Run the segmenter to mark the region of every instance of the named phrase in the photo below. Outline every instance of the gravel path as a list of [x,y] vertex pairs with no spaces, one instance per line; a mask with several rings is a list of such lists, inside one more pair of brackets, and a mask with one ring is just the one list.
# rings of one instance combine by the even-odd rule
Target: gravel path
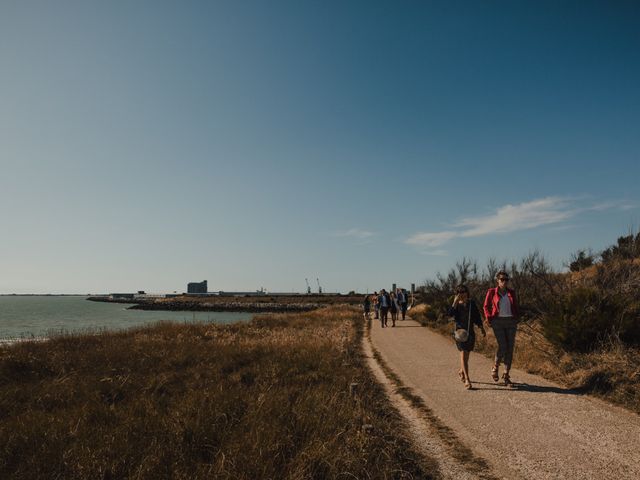
[[[517,388],[509,389],[492,381],[490,376],[491,360],[473,352],[470,359],[470,376],[475,388],[470,391],[465,390],[457,375],[459,355],[452,340],[431,331],[410,320],[398,322],[398,327],[382,329],[378,321],[372,321],[371,342],[386,364],[416,396],[422,399],[436,420],[423,417],[421,421],[447,426],[457,441],[470,449],[475,456],[488,464],[487,474],[506,479],[640,479],[640,416],[594,398],[578,395],[542,378],[512,369],[511,376]],[[439,458],[444,464],[451,463],[451,455]],[[449,469],[445,467],[441,473],[446,477]],[[420,421],[413,417],[410,422]]]

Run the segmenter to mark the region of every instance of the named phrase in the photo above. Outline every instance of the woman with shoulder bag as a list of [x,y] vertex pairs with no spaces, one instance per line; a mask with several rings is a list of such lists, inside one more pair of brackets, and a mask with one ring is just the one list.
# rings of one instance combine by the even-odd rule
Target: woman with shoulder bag
[[505,370],[502,376],[505,386],[513,386],[509,374],[512,362],[518,321],[518,307],[515,290],[506,287],[510,277],[503,269],[496,274],[497,287],[488,289],[483,308],[487,324],[492,327],[498,346],[493,367],[491,373],[492,378],[495,382],[499,382],[499,363],[504,362]]
[[480,312],[475,302],[469,296],[469,289],[464,285],[459,285],[456,289],[456,293],[452,305],[448,311],[449,316],[453,317],[455,324],[454,338],[456,342],[456,347],[460,351],[461,367],[458,373],[461,380],[465,385],[465,389],[472,389],[472,386],[469,375],[469,366],[468,364],[470,353],[474,349],[475,343],[475,335],[474,326],[479,326],[483,336],[486,336],[486,332],[483,326]]

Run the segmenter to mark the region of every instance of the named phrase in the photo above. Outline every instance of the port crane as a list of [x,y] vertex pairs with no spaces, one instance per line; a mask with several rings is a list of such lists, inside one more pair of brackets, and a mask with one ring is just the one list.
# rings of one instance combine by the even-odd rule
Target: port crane
[[307,278],[305,278],[305,280],[307,287],[307,294],[311,294],[311,288],[310,286]]
[[316,280],[317,280],[318,288],[318,293],[321,294],[322,294],[322,287],[320,285],[318,277]]

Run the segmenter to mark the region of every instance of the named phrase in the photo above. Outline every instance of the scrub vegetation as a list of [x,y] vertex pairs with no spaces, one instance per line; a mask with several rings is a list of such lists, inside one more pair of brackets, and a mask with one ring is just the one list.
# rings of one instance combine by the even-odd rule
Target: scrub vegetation
[[0,479],[238,478],[431,478],[428,460],[416,453],[403,433],[402,419],[390,406],[383,391],[366,366],[361,349],[364,322],[356,309],[330,307],[306,313],[259,315],[251,323],[220,326],[209,324],[165,324],[100,335],[66,335],[41,343],[23,343],[0,349]]
[[[510,273],[510,286],[516,289],[522,314],[513,366],[545,377],[582,392],[596,395],[640,413],[640,233],[620,237],[615,244],[597,255],[584,250],[576,252],[568,264],[569,271],[564,273],[555,272],[540,252],[533,252],[518,262],[499,262],[491,259],[483,270],[474,261],[464,258],[445,275],[438,274],[436,279],[427,281],[421,290],[422,303],[411,311],[413,318],[446,334],[451,334],[452,325],[445,316],[446,306],[450,304],[454,286],[464,282],[471,290],[472,296],[481,307],[487,289],[495,285],[494,274],[501,268]],[[495,351],[495,340],[491,334],[485,339],[477,335],[476,350],[491,357]]]

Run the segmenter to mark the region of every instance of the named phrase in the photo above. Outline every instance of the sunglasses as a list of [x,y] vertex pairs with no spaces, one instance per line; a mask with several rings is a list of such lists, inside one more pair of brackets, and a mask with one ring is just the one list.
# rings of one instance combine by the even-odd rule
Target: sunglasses
[[504,277],[500,277],[499,279],[498,277],[498,281],[502,281],[506,282],[509,281],[509,278]]

